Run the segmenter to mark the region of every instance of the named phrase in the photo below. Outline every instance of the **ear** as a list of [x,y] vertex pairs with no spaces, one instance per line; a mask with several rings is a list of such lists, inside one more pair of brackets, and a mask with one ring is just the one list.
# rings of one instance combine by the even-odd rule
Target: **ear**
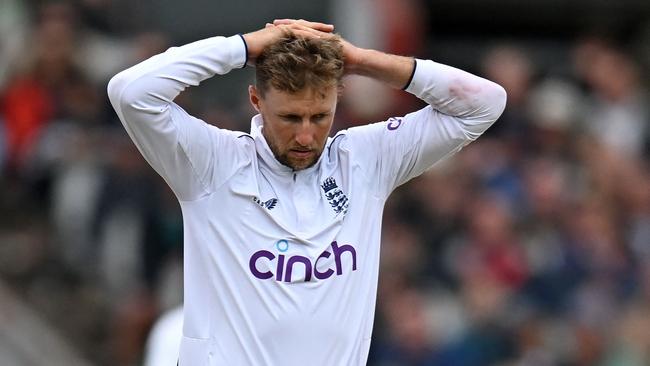
[[248,92],[249,90],[249,99],[251,104],[255,110],[259,113],[261,112],[260,107],[260,101],[261,99],[258,92],[257,88],[253,85],[249,85]]

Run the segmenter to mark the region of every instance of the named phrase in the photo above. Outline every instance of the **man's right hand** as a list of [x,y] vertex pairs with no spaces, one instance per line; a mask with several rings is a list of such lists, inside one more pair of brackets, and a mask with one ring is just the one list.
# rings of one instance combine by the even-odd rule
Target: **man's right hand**
[[285,35],[289,31],[297,35],[309,38],[318,38],[333,32],[334,25],[316,22],[312,22],[304,20],[282,22],[276,20],[275,24],[267,23],[265,28],[259,30],[254,32],[244,34],[243,37],[246,42],[248,49],[248,63],[251,67],[255,65],[255,60],[268,45],[272,44]]

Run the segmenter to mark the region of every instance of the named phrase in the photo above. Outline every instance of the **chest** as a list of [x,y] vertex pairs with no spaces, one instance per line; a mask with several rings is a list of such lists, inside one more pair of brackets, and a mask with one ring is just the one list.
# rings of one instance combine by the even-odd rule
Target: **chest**
[[240,207],[251,205],[251,210],[246,210],[250,216],[263,216],[265,221],[275,224],[290,233],[305,238],[316,237],[322,231],[344,220],[348,213],[352,199],[353,188],[343,171],[337,169],[316,171],[307,173],[278,174],[260,169],[241,173],[232,179],[229,185],[229,194],[233,206]]

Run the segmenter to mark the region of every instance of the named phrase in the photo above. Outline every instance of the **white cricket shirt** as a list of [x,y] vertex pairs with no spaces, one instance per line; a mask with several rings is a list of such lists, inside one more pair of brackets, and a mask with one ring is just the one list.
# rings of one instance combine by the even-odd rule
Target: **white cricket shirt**
[[263,123],[259,115],[252,118],[250,134],[219,129],[189,115],[172,101],[181,91],[208,78],[245,66],[246,48],[241,36],[210,38],[168,50],[116,75],[108,85],[110,100],[126,130],[148,162],[170,184],[180,203],[184,221],[184,323],[180,354],[180,366],[283,365],[366,365],[373,323],[378,276],[382,211],[387,197],[397,186],[420,174],[437,161],[457,151],[476,138],[496,120],[505,106],[505,92],[500,86],[460,70],[431,61],[417,60],[417,67],[407,90],[430,104],[422,110],[379,123],[348,129],[328,139],[323,153],[315,166],[296,172],[276,161],[261,133]]

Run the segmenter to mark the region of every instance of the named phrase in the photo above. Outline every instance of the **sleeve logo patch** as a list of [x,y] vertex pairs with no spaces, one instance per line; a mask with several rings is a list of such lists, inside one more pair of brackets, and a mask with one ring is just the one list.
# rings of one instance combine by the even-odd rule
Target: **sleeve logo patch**
[[393,131],[399,128],[402,123],[402,118],[401,118],[392,117],[387,120],[387,129],[391,131]]

